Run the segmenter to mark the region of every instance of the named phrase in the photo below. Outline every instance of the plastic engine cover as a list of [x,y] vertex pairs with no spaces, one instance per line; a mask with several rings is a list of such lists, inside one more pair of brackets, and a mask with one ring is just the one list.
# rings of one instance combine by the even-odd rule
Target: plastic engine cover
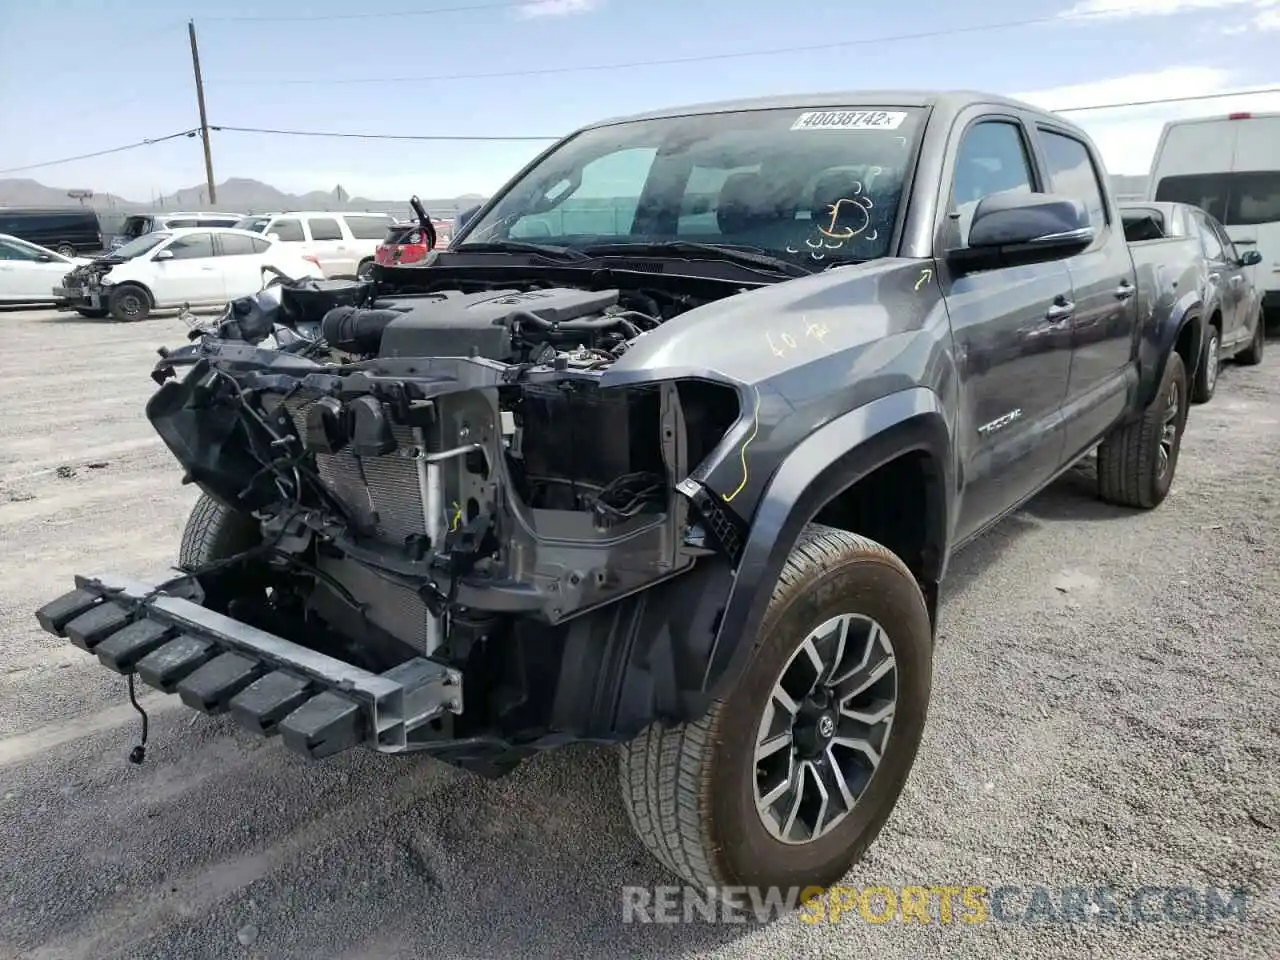
[[618,302],[618,290],[589,291],[565,288],[553,288],[524,292],[514,290],[467,293],[452,291],[409,298],[399,298],[384,306],[406,312],[387,326],[382,335],[380,356],[392,358],[427,357],[465,357],[473,355],[504,362],[511,357],[510,335],[503,321],[514,313],[524,311],[550,322],[562,322],[599,313]]

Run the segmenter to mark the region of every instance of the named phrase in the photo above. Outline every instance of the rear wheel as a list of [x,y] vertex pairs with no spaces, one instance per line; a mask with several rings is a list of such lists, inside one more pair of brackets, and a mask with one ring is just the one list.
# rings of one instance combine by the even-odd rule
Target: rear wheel
[[1148,509],[1158,506],[1167,496],[1174,477],[1188,410],[1188,394],[1186,370],[1181,356],[1175,352],[1169,356],[1159,388],[1139,420],[1118,426],[1099,446],[1097,454],[1097,470],[1100,495],[1104,500],[1119,505]]
[[922,735],[931,686],[932,640],[929,617],[919,586],[905,565],[882,545],[852,534],[816,525],[808,527],[784,566],[744,673],[733,690],[699,721],[668,729],[654,725],[621,750],[620,775],[624,802],[634,829],[657,860],[694,886],[826,886],[840,879],[875,840],[902,792]]
[[1265,344],[1265,321],[1261,310],[1256,321],[1254,335],[1248,347],[1236,355],[1235,360],[1239,363],[1245,365],[1256,365],[1261,362]]
[[358,267],[356,277],[361,280],[367,280],[372,279],[374,267],[374,262],[371,258],[361,262]]
[[1208,338],[1201,361],[1197,367],[1192,390],[1192,401],[1196,403],[1205,403],[1213,397],[1221,366],[1220,333],[1217,327],[1209,326]]
[[127,322],[144,320],[149,316],[151,305],[150,298],[145,290],[133,284],[122,284],[112,289],[108,299],[108,307],[111,315],[116,321]]
[[69,244],[61,244],[56,248],[56,252],[60,255],[67,258],[73,258],[77,256],[78,252],[76,248]]

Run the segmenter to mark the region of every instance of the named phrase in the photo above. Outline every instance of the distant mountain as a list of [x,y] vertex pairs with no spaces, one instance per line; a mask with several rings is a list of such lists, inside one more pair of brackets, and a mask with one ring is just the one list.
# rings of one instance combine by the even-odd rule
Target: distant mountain
[[[210,210],[240,212],[249,214],[283,210],[364,210],[390,212],[405,218],[412,216],[407,197],[394,200],[379,200],[351,196],[339,185],[332,191],[315,191],[300,195],[286,193],[263,182],[244,178],[232,178],[217,186],[218,203],[208,203],[206,187],[200,186],[187,188],[149,202],[133,201],[110,194],[95,194],[82,204],[104,213],[118,214],[167,210]],[[47,186],[31,179],[0,179],[0,206],[79,206],[81,201],[68,195],[68,189]],[[458,197],[434,199],[423,198],[423,205],[431,214],[447,217],[484,200],[484,195],[466,194]]]

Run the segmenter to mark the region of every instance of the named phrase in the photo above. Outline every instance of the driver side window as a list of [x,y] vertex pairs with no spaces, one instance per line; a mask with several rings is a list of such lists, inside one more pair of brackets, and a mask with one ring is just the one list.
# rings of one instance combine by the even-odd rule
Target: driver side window
[[36,251],[9,242],[4,240],[0,240],[0,260],[32,262],[36,259],[37,253]]
[[1032,167],[1021,128],[1012,121],[993,120],[976,123],[965,132],[957,153],[952,191],[951,212],[956,215],[956,231],[950,246],[967,247],[969,230],[974,210],[982,199],[997,193],[1031,193],[1033,189]]
[[656,155],[656,147],[618,149],[583,166],[581,181],[575,189],[567,179],[551,184],[544,196],[550,208],[543,212],[522,217],[510,227],[509,238],[536,241],[543,238],[583,235],[621,237],[630,233],[640,198]]

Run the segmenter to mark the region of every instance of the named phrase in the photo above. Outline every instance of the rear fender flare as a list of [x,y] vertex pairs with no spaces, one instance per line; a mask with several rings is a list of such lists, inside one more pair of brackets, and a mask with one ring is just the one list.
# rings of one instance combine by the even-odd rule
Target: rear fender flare
[[1187,328],[1191,328],[1190,356],[1193,360],[1187,374],[1192,375],[1205,344],[1205,303],[1197,292],[1191,290],[1174,303],[1167,319],[1149,324],[1140,346],[1140,377],[1133,415],[1139,415],[1155,398],[1169,357]]
[[771,478],[759,504],[709,653],[702,688],[716,698],[726,695],[746,668],[756,635],[789,552],[804,528],[834,497],[881,466],[908,452],[923,451],[940,467],[937,479],[929,485],[926,558],[922,579],[935,586],[945,570],[950,534],[955,475],[950,428],[940,399],[931,390],[918,386],[882,398],[836,418],[812,433],[789,454]]

